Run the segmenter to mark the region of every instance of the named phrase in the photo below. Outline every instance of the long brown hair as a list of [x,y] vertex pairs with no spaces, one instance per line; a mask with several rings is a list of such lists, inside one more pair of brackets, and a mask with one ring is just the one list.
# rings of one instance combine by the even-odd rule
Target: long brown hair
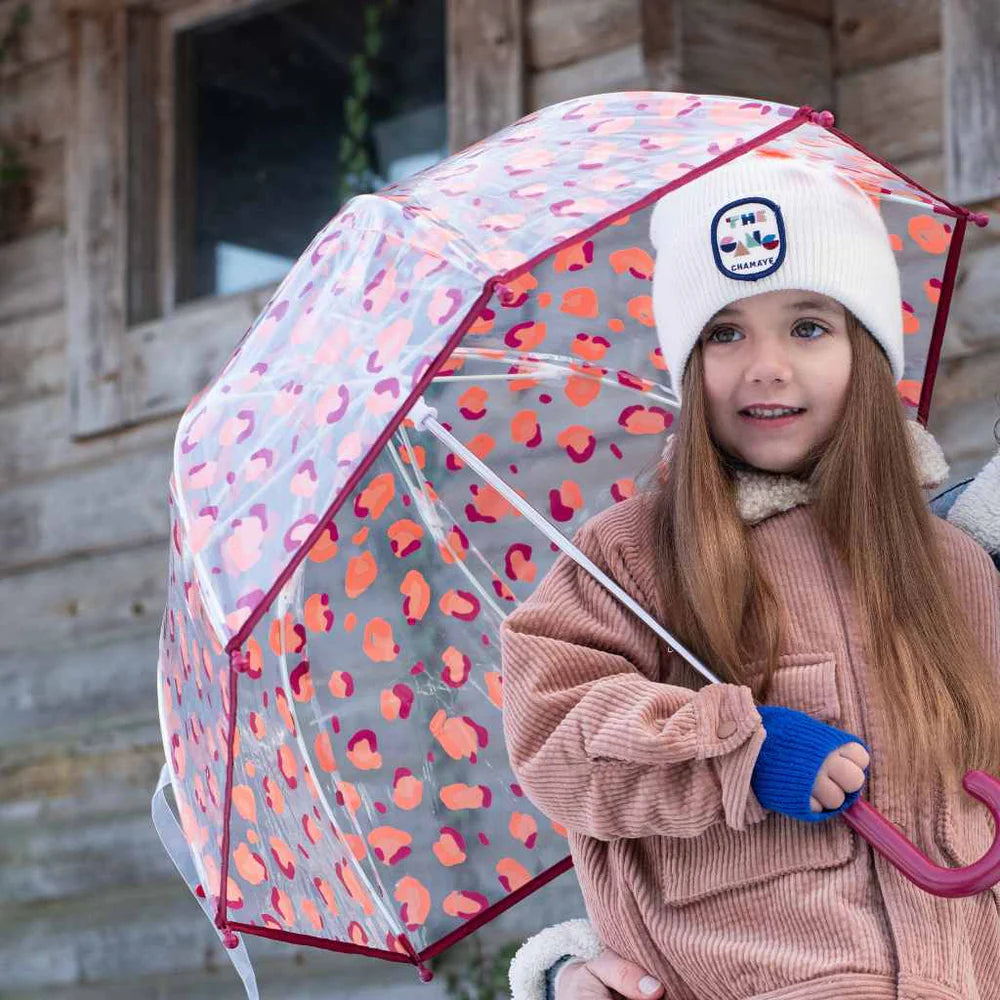
[[[910,449],[903,405],[897,393],[888,360],[873,337],[849,310],[845,310],[852,351],[852,373],[842,415],[827,440],[817,445],[792,473],[809,481],[816,517],[831,547],[849,569],[877,696],[893,709],[882,713],[890,722],[889,744],[916,781],[931,781],[940,774],[952,789],[968,767],[979,767],[1000,774],[1000,726],[995,716],[997,681],[947,577]],[[749,540],[749,527],[739,516],[735,500],[735,461],[718,447],[710,435],[703,385],[701,338],[689,358],[683,382],[683,401],[670,460],[658,466],[647,489],[655,494],[656,555],[670,631],[729,683],[751,684],[741,671],[752,651],[764,650],[765,672],[753,692],[758,701],[766,700],[785,631],[784,609],[755,559]]]

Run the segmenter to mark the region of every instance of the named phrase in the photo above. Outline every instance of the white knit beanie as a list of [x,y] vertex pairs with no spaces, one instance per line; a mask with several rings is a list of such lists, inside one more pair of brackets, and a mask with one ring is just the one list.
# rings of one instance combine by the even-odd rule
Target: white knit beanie
[[904,363],[900,277],[890,239],[878,209],[860,188],[821,166],[750,151],[661,197],[651,214],[650,237],[656,253],[652,295],[654,317],[661,348],[678,400],[687,359],[707,321],[720,309],[738,299],[776,290],[799,289],[824,294],[840,302],[864,324],[887,354],[895,380],[903,379]]

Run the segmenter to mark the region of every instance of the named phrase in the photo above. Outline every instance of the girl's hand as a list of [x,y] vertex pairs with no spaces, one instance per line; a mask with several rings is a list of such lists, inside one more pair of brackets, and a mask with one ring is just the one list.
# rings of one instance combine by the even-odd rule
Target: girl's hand
[[861,744],[854,742],[848,742],[835,749],[826,757],[813,786],[810,801],[813,812],[838,808],[844,803],[846,795],[861,788],[865,780],[864,768],[868,766],[871,757]]
[[630,962],[610,949],[605,948],[597,957],[587,962],[569,962],[560,970],[556,984],[556,1000],[618,1000],[622,997],[632,1000],[670,1000],[663,995],[663,986],[640,967]]

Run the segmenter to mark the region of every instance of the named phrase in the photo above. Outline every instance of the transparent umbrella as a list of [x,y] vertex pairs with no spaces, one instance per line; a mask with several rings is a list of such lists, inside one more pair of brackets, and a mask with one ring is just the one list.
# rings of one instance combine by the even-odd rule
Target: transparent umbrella
[[[884,215],[901,272],[907,368],[898,392],[925,422],[965,226],[987,221],[934,195],[836,130],[830,113],[729,96],[633,92],[584,97],[541,110],[401,183],[352,200],[315,236],[212,383],[191,402],[178,427],[169,494],[171,533],[168,600],[162,624],[157,681],[166,762],[153,807],[166,844],[233,955],[251,995],[256,995],[241,932],[411,964],[428,980],[426,961],[570,867],[565,830],[539,813],[518,788],[503,745],[499,625],[563,550],[584,561],[569,539],[588,517],[634,493],[636,472],[656,461],[678,406],[653,328],[648,216],[659,197],[740,155],[793,156],[850,179],[868,193]],[[860,799],[843,818],[932,892],[968,891],[969,875],[938,869]],[[1000,879],[1000,846],[995,845],[971,881]],[[712,681],[716,678],[647,616],[649,624]],[[973,772],[965,787],[980,798],[992,779]],[[163,799],[168,784],[176,798],[179,830]]]

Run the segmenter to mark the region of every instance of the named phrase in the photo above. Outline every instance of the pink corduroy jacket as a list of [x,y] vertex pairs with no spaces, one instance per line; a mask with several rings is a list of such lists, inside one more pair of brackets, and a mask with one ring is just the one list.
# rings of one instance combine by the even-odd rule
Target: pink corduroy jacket
[[[808,824],[762,808],[750,788],[752,770],[765,734],[748,686],[709,683],[571,558],[561,553],[531,596],[501,626],[505,734],[510,762],[528,799],[565,828],[591,924],[603,943],[641,966],[665,983],[665,1000],[844,1000],[1000,1000],[1000,888],[950,900],[917,889],[838,818]],[[786,635],[768,702],[798,709],[865,739],[873,753],[863,796],[938,864],[957,867],[978,859],[992,842],[993,824],[986,809],[969,797],[911,785],[906,765],[885,748],[885,717],[876,710],[847,570],[824,542],[803,484],[778,476],[740,473],[737,505],[751,529],[751,545],[789,612],[790,634]],[[670,628],[655,585],[649,497],[638,494],[595,515],[573,537],[577,545],[651,614]],[[947,569],[997,679],[1000,711],[1000,577],[986,552],[957,527],[934,518]],[[940,450],[929,433],[910,422],[915,458],[925,487],[940,482]]]

